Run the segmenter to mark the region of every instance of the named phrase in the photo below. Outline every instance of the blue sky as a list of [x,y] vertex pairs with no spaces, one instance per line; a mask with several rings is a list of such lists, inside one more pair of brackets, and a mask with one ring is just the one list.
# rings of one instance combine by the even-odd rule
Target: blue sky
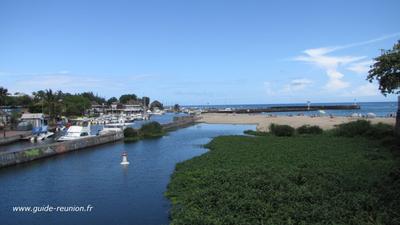
[[380,54],[380,49],[389,49],[400,37],[399,15],[400,1],[223,1],[217,0],[183,1],[86,1],[0,0],[0,86],[5,86],[12,92],[22,92],[29,93],[36,90],[50,88],[70,92],[92,91],[107,98],[125,93],[135,93],[140,96],[145,95],[168,104],[177,103],[182,104],[299,103],[308,101],[317,102],[368,101],[395,101],[397,96],[383,97],[377,90],[376,84],[369,84],[365,79],[372,58]]

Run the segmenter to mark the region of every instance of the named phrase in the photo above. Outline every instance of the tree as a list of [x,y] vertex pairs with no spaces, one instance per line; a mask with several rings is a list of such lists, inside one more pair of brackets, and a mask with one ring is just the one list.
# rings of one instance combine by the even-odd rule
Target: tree
[[[387,94],[400,94],[400,40],[389,50],[382,50],[381,55],[375,58],[376,62],[372,65],[366,80],[372,82],[373,80],[377,80],[379,84],[379,89],[384,96],[387,96]],[[398,109],[396,119],[396,124],[395,128],[396,134],[400,135],[400,96],[398,96]]]
[[174,106],[174,110],[175,112],[179,112],[180,110],[180,105],[179,104],[175,104]]
[[90,108],[90,100],[87,98],[81,95],[75,95],[67,94],[64,98],[63,102],[65,109],[65,115],[68,116],[77,116],[84,115],[85,111]]
[[107,100],[107,104],[110,105],[114,102],[118,102],[118,99],[116,97],[112,97]]
[[102,103],[106,103],[106,100],[105,99],[101,97],[96,94],[96,95],[92,92],[83,92],[81,95],[86,98],[90,100],[88,101],[94,101],[101,105]]
[[60,91],[53,92],[50,88],[45,90],[41,90],[37,92],[33,92],[34,100],[33,98],[34,103],[29,106],[30,109],[32,109],[37,112],[37,109],[41,108],[41,112],[43,113],[47,113],[49,115],[51,122],[55,123],[55,118],[61,114],[62,110],[63,103],[62,102],[62,98],[64,94]]
[[[8,89],[4,88],[5,87],[0,87],[0,106],[5,104],[6,98],[8,95]],[[3,135],[5,138],[6,134],[6,125],[5,121],[1,121],[3,125]]]
[[8,91],[9,90],[5,88],[0,86],[0,105],[4,105],[6,100],[6,98],[9,94]]
[[150,109],[153,110],[155,108],[157,108],[161,110],[164,109],[163,106],[163,104],[156,100],[154,101],[150,104]]
[[134,94],[123,94],[125,95],[121,95],[119,99],[120,103],[125,104],[129,101],[131,100],[135,100],[135,101],[137,100],[137,96]]
[[62,97],[63,93],[60,91],[53,92],[51,89],[46,89],[45,92],[44,98],[43,98],[48,114],[49,115],[51,120],[55,123],[55,118],[59,115],[61,114],[62,108]]
[[150,98],[145,96],[143,96],[142,99],[142,103],[144,107],[148,108],[150,103]]

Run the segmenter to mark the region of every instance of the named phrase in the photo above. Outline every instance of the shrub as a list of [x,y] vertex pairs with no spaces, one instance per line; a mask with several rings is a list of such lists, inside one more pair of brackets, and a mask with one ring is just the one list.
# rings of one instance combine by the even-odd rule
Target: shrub
[[270,132],[276,136],[293,136],[295,132],[295,129],[292,127],[288,125],[280,125],[274,124],[272,123],[269,128],[270,128]]
[[366,134],[369,129],[370,131],[371,126],[370,122],[365,120],[356,120],[358,121],[353,121],[348,123],[344,123],[339,125],[338,124],[335,130],[335,134],[338,136],[352,137],[357,136],[362,136]]
[[245,134],[257,136],[264,136],[269,135],[267,134],[269,133],[265,132],[250,130],[245,130],[244,133]]
[[302,125],[304,126],[302,126],[298,128],[297,129],[298,134],[322,134],[323,132],[323,130],[318,126]]
[[139,136],[139,132],[136,130],[130,127],[128,127],[124,129],[124,137],[137,137]]
[[374,139],[380,139],[393,136],[394,132],[394,127],[390,125],[381,123],[377,123],[379,124],[375,124],[371,125],[370,130],[369,128],[365,134],[367,136]]
[[151,123],[144,124],[140,129],[140,133],[145,137],[151,137],[162,136],[164,133],[162,126],[157,122],[149,122]]

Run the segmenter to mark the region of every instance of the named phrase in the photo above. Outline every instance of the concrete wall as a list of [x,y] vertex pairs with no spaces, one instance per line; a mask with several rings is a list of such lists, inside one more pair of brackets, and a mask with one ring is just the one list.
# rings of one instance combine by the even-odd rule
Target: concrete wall
[[173,122],[167,124],[163,124],[162,126],[164,130],[169,131],[174,130],[191,125],[195,123],[199,118],[195,116],[185,116],[181,117],[174,117],[174,118]]
[[98,145],[107,143],[112,142],[123,139],[123,135],[122,131],[117,133],[104,135],[84,138],[79,140],[70,141],[54,143],[35,147],[22,150],[22,151],[6,153],[0,154],[0,168],[34,160],[51,156],[64,153],[81,149]]

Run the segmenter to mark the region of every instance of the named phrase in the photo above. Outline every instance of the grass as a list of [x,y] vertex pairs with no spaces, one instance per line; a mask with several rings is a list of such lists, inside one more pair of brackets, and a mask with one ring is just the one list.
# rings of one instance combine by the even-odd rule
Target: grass
[[173,204],[171,215],[171,224],[313,224],[400,224],[400,171],[397,161],[387,148],[381,146],[378,141],[368,140],[362,137],[347,138],[323,134],[324,135],[285,137],[277,137],[272,135],[251,137],[245,136],[222,136],[214,139],[206,146],[211,150],[205,154],[177,165],[166,194]]

